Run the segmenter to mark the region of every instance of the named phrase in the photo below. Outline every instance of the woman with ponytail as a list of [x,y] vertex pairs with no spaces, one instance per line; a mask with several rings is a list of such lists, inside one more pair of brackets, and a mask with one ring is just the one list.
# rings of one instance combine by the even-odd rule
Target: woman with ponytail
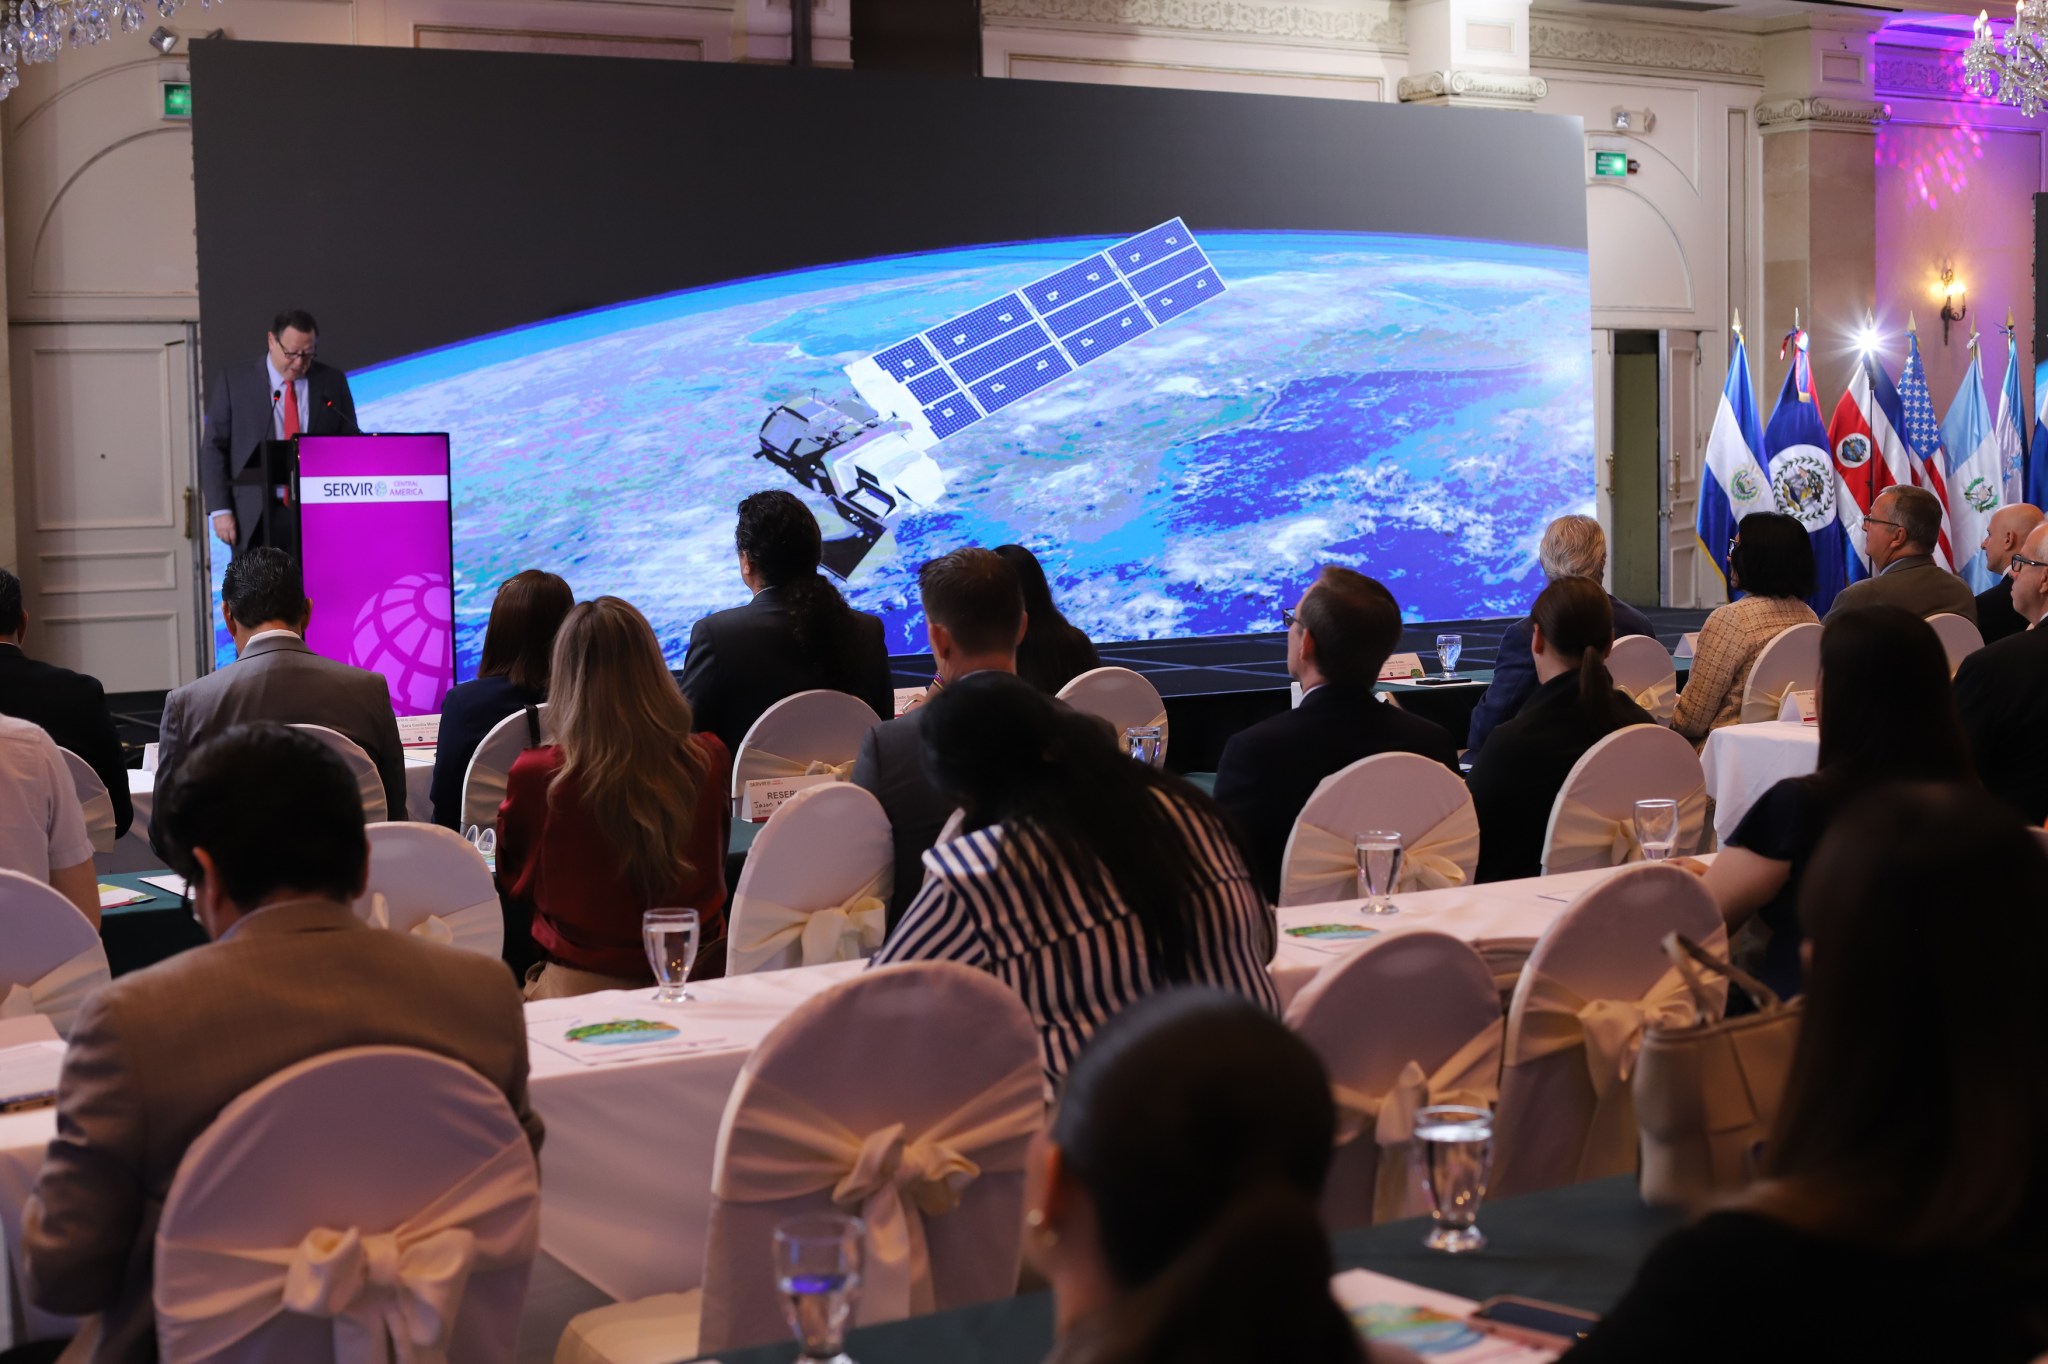
[[1608,597],[1597,582],[1582,578],[1560,578],[1548,584],[1530,612],[1534,628],[1531,648],[1538,684],[1515,716],[1495,729],[1472,769],[1469,783],[1480,823],[1480,856],[1476,879],[1483,882],[1534,876],[1540,873],[1542,847],[1552,805],[1576,761],[1613,730],[1655,721],[1617,689],[1604,663],[1612,645],[1613,615]]

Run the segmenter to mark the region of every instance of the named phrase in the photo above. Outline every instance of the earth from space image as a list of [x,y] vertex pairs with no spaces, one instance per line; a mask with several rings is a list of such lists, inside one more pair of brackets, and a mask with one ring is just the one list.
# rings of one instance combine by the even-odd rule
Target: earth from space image
[[[937,445],[945,497],[901,517],[844,588],[855,605],[884,616],[891,653],[925,651],[914,573],[924,560],[961,545],[1027,544],[1044,562],[1062,610],[1094,639],[1121,640],[1273,630],[1320,563],[1347,563],[1388,583],[1410,620],[1520,614],[1541,583],[1535,541],[1552,516],[1592,507],[1588,269],[1584,252],[1447,238],[1207,231],[1193,224],[1227,292]],[[616,593],[643,609],[678,665],[695,619],[746,600],[732,546],[735,504],[752,491],[785,487],[813,506],[829,538],[844,530],[829,504],[756,455],[760,424],[779,401],[852,395],[842,367],[1116,242],[1106,237],[985,247],[842,264],[691,290],[518,329],[369,368],[351,376],[364,431],[451,433],[459,677],[473,676],[495,586],[529,566],[563,573],[580,598]]]

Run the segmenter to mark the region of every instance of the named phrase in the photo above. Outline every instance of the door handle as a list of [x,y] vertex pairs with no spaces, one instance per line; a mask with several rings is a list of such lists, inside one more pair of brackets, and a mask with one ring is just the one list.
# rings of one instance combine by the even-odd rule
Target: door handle
[[183,490],[183,536],[189,541],[194,537],[194,511],[195,497],[193,488],[188,485]]

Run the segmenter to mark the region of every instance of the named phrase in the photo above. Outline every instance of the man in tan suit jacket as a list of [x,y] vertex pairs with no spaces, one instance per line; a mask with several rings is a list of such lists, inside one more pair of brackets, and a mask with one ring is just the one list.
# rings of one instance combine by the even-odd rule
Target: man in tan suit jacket
[[1976,622],[1976,598],[1961,578],[1937,564],[1931,557],[1940,535],[1941,506],[1932,492],[1912,485],[1892,485],[1879,495],[1863,522],[1867,553],[1875,571],[1872,577],[1850,585],[1837,595],[1827,615],[1879,603],[1897,605],[1925,618],[1946,612]]
[[164,831],[174,866],[193,883],[194,910],[215,941],[113,982],[93,995],[78,1014],[59,1083],[58,1126],[24,1213],[23,1250],[30,1297],[45,1310],[67,1315],[99,1314],[98,1364],[143,1364],[157,1357],[151,1296],[154,1238],[163,1203],[186,1149],[231,1101],[269,1076],[311,1056],[372,1044],[412,1047],[461,1061],[502,1090],[538,1150],[543,1130],[529,1103],[527,1049],[520,997],[508,968],[496,960],[366,925],[349,908],[366,883],[368,852],[358,788],[338,756],[310,736],[273,723],[233,728],[196,750],[158,794],[155,825]]

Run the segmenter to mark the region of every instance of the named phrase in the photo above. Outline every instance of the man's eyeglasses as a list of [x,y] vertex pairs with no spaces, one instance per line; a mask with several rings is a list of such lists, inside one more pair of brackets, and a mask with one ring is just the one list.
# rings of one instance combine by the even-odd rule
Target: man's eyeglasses
[[317,357],[317,348],[309,348],[301,350],[289,350],[279,344],[277,348],[280,354],[290,360],[311,360]]
[[1889,526],[1900,529],[1904,529],[1903,524],[1888,519],[1865,516],[1863,519],[1865,524],[1875,524]]
[[1284,628],[1292,628],[1299,623],[1299,618],[1292,609],[1283,606],[1281,612]]
[[2014,552],[2009,561],[2014,568],[2027,567],[2048,569],[2048,563],[2031,559]]

